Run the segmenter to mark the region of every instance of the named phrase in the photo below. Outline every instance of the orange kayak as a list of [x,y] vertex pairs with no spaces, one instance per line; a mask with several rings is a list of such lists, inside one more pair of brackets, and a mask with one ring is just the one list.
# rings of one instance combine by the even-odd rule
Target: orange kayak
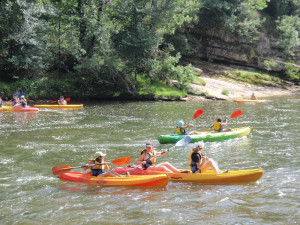
[[68,173],[60,174],[60,179],[70,181],[89,184],[105,186],[134,186],[155,187],[162,187],[167,185],[169,179],[167,175],[165,174],[154,175],[144,176],[137,176],[131,175],[128,177],[96,177],[89,174],[91,173],[69,172]]
[[182,182],[188,182],[211,183],[209,184],[218,183],[234,183],[249,182],[253,182],[259,180],[262,176],[264,172],[262,169],[255,169],[235,171],[228,171],[227,173],[217,174],[210,170],[205,173],[200,173],[194,174],[189,170],[181,170],[187,173],[166,173],[158,171],[150,171],[144,170],[139,167],[136,168],[132,167],[118,167],[113,170],[120,174],[128,172],[134,175],[145,175],[164,174],[168,174],[171,181]]

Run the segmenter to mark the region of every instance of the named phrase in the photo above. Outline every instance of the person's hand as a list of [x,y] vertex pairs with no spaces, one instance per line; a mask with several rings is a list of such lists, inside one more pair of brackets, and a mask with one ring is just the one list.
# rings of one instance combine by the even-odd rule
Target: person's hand
[[168,150],[166,149],[162,151],[160,155],[162,156],[166,154]]
[[145,165],[146,163],[146,161],[142,161],[141,164],[141,165]]

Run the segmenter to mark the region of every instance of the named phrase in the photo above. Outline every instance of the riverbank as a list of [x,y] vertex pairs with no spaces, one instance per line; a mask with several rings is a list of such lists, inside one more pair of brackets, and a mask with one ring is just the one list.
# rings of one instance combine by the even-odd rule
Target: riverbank
[[[206,93],[207,96],[189,95],[185,98],[183,100],[191,101],[196,100],[211,100],[209,99],[218,100],[224,100],[245,99],[249,99],[252,93],[255,92],[255,94],[259,99],[267,97],[287,95],[300,94],[300,86],[288,86],[284,88],[280,87],[267,87],[252,85],[252,90],[250,90],[248,84],[243,82],[239,82],[235,80],[224,77],[215,77],[213,78],[205,76],[200,77],[206,82],[206,86],[195,85],[197,84],[191,84],[190,87],[196,92]],[[225,92],[226,94],[222,94]]]

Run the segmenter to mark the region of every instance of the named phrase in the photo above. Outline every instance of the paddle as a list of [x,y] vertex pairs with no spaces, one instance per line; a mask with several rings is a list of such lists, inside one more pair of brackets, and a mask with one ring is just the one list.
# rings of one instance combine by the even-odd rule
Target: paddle
[[[68,165],[59,165],[61,166],[56,166],[52,168],[53,174],[53,175],[57,175],[68,172],[73,169],[78,168],[82,168],[87,167],[86,165],[74,167],[72,167]],[[88,167],[98,165],[107,164],[122,165],[130,163],[131,159],[130,157],[124,157],[122,158],[118,158],[114,160],[111,162],[106,162],[98,164],[94,164],[88,165]]]
[[[238,110],[233,113],[232,114],[228,120],[228,121],[233,118],[235,118],[242,115],[242,111],[240,110]],[[212,128],[208,128],[208,129],[203,130],[200,132],[206,132],[210,130]]]
[[[68,101],[66,102],[70,101],[70,98],[66,98],[65,101]],[[54,101],[51,101],[51,103],[56,103],[57,101],[58,100]]]
[[204,110],[201,109],[197,110],[193,116],[193,119],[191,120],[193,120],[199,117],[203,112],[203,111]]

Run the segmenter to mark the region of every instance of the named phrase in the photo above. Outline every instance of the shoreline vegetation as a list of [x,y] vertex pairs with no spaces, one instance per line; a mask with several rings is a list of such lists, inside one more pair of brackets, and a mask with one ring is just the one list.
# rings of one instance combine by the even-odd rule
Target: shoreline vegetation
[[[161,83],[152,84],[143,88],[141,88],[137,96],[130,96],[120,92],[114,93],[109,93],[105,96],[75,96],[66,94],[65,97],[71,97],[72,102],[106,100],[113,100],[124,101],[122,100],[137,101],[193,101],[222,100],[249,99],[253,91],[260,100],[266,97],[279,96],[286,96],[296,94],[300,94],[300,86],[273,76],[260,72],[237,69],[222,66],[214,64],[210,64],[209,66],[205,66],[203,70],[199,68],[192,67],[194,71],[197,75],[193,82],[188,84],[188,91],[179,90],[176,86],[178,80],[172,80],[173,84],[174,85],[168,86]],[[49,96],[48,98],[44,96],[35,96],[31,95],[29,99],[29,104],[43,103],[47,103],[59,97],[56,96]],[[4,96],[3,100],[8,101],[10,97]],[[250,83],[252,90],[248,88]],[[7,89],[13,89],[6,85]]]

